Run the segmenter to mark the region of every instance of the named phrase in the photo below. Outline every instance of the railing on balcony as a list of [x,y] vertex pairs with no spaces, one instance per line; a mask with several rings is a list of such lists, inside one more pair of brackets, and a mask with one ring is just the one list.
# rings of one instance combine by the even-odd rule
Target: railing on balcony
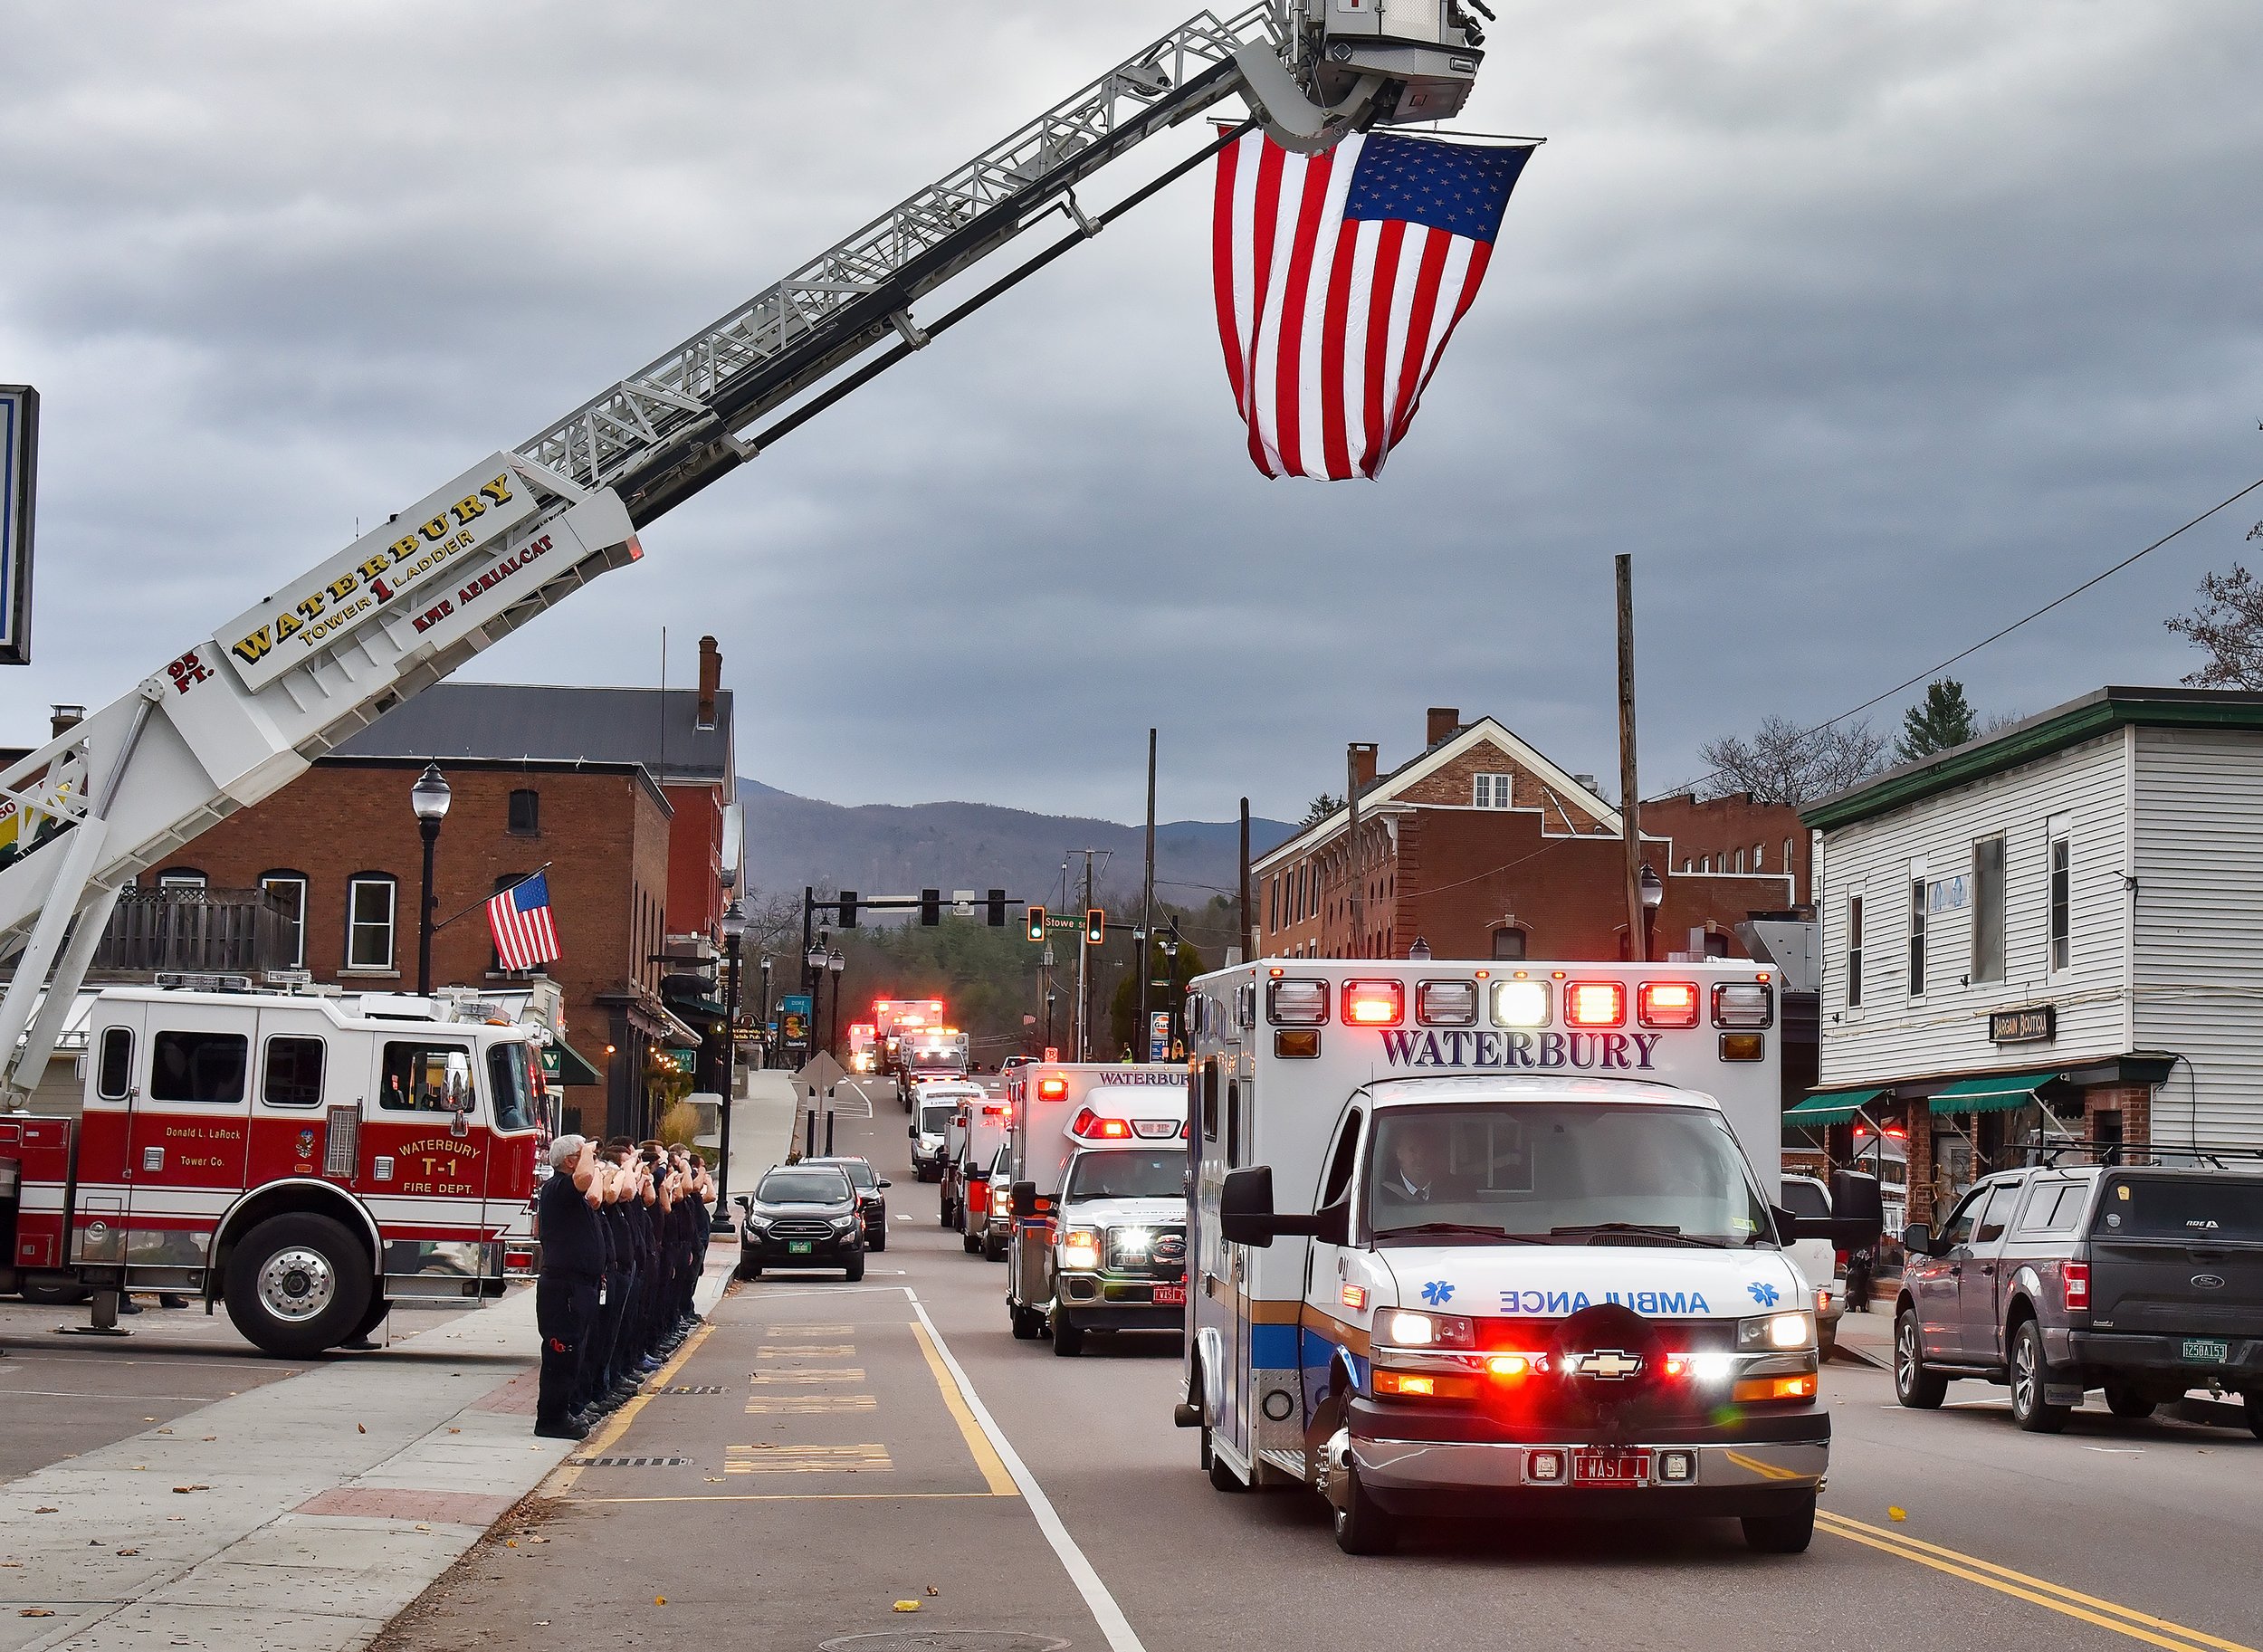
[[144,975],[160,971],[227,972],[253,975],[293,965],[296,950],[294,916],[280,897],[262,889],[215,889],[174,886],[125,889],[112,913],[89,973],[95,976]]

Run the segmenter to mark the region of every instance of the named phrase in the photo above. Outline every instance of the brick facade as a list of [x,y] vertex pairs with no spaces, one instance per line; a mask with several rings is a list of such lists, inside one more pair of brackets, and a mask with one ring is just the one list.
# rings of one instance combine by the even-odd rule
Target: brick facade
[[[444,767],[453,797],[436,847],[434,883],[434,984],[502,988],[521,978],[498,973],[482,904],[500,883],[546,866],[562,956],[544,971],[561,985],[569,1043],[607,1075],[606,1087],[568,1088],[567,1102],[588,1126],[641,1132],[645,1123],[644,1055],[660,1029],[657,955],[666,929],[672,812],[667,799],[639,765],[450,759]],[[355,990],[414,991],[422,845],[407,794],[423,764],[415,760],[327,758],[281,792],[218,823],[140,880],[152,885],[167,873],[198,872],[213,888],[249,888],[279,873],[305,878],[304,962],[315,979]],[[393,936],[388,967],[348,967],[348,896],[353,879],[372,876],[393,879]],[[510,830],[512,792],[536,794],[534,831]]]

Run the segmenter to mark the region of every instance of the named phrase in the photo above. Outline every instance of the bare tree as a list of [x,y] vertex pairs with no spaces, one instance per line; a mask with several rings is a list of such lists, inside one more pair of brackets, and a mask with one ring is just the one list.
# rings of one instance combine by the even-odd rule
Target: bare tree
[[[2200,585],[2203,601],[2191,613],[2167,619],[2166,627],[2206,652],[2206,663],[2182,680],[2192,686],[2255,689],[2263,688],[2263,587],[2243,565],[2235,563],[2229,575],[2207,574]],[[2258,524],[2253,538],[2263,535],[2263,524]]]
[[1701,788],[1708,799],[1746,791],[1761,801],[1796,807],[1843,788],[1881,769],[1886,738],[1873,733],[1867,721],[1804,731],[1786,718],[1771,715],[1762,720],[1750,741],[1731,735],[1700,748],[1700,756],[1715,769]]

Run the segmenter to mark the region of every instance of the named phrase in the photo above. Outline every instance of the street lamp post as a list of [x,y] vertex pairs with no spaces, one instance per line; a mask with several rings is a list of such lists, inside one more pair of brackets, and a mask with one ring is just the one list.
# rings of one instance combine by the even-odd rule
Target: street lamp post
[[[1183,996],[1179,994],[1176,976],[1176,955],[1179,945],[1175,919],[1162,943],[1166,957],[1167,969],[1174,998],[1170,1007],[1170,1023],[1175,1034],[1179,1027],[1180,1012],[1177,999]],[[1171,1042],[1174,1046],[1179,1042],[1175,1036]]]
[[[736,1018],[740,993],[741,947],[747,922],[741,902],[734,897],[720,919],[727,958],[722,1097],[716,1201],[711,1222],[712,1232],[729,1231],[732,1224],[728,1213],[729,1176],[735,1080]],[[766,973],[769,960],[766,956],[763,961]]]
[[1656,923],[1664,895],[1664,886],[1661,877],[1647,861],[1640,865],[1638,878],[1644,926],[1644,943],[1642,956],[1646,960],[1657,959]]
[[1049,988],[1046,995],[1045,1048],[1048,1051],[1054,1048],[1054,1018],[1055,1007],[1058,996],[1056,991]]
[[832,977],[832,998],[829,1009],[828,1035],[826,1051],[837,1060],[837,1040],[839,1000],[842,986],[842,977],[845,965],[845,957],[837,949],[828,954],[827,968]]
[[771,976],[773,962],[771,956],[766,952],[759,955],[759,967],[761,977],[760,1013],[758,1021],[760,1040],[765,1055],[766,1063],[776,1060],[769,1035],[771,999]]
[[431,992],[431,959],[434,906],[434,878],[436,844],[442,823],[453,801],[450,787],[435,764],[429,764],[411,788],[411,806],[418,823],[423,845],[421,901],[419,916],[417,990],[421,997]]
[[816,941],[810,946],[805,954],[805,993],[810,999],[808,1026],[804,1028],[805,1049],[815,1043],[815,1032],[829,950],[829,937],[826,931],[820,931]]

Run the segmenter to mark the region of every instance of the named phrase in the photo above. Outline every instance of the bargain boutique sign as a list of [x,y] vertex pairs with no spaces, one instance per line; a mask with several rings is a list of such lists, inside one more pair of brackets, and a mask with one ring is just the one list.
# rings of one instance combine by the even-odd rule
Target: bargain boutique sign
[[421,587],[446,584],[465,558],[494,543],[538,508],[536,500],[500,453],[466,473],[224,626],[216,640],[241,678],[256,691],[372,619],[396,597]]

